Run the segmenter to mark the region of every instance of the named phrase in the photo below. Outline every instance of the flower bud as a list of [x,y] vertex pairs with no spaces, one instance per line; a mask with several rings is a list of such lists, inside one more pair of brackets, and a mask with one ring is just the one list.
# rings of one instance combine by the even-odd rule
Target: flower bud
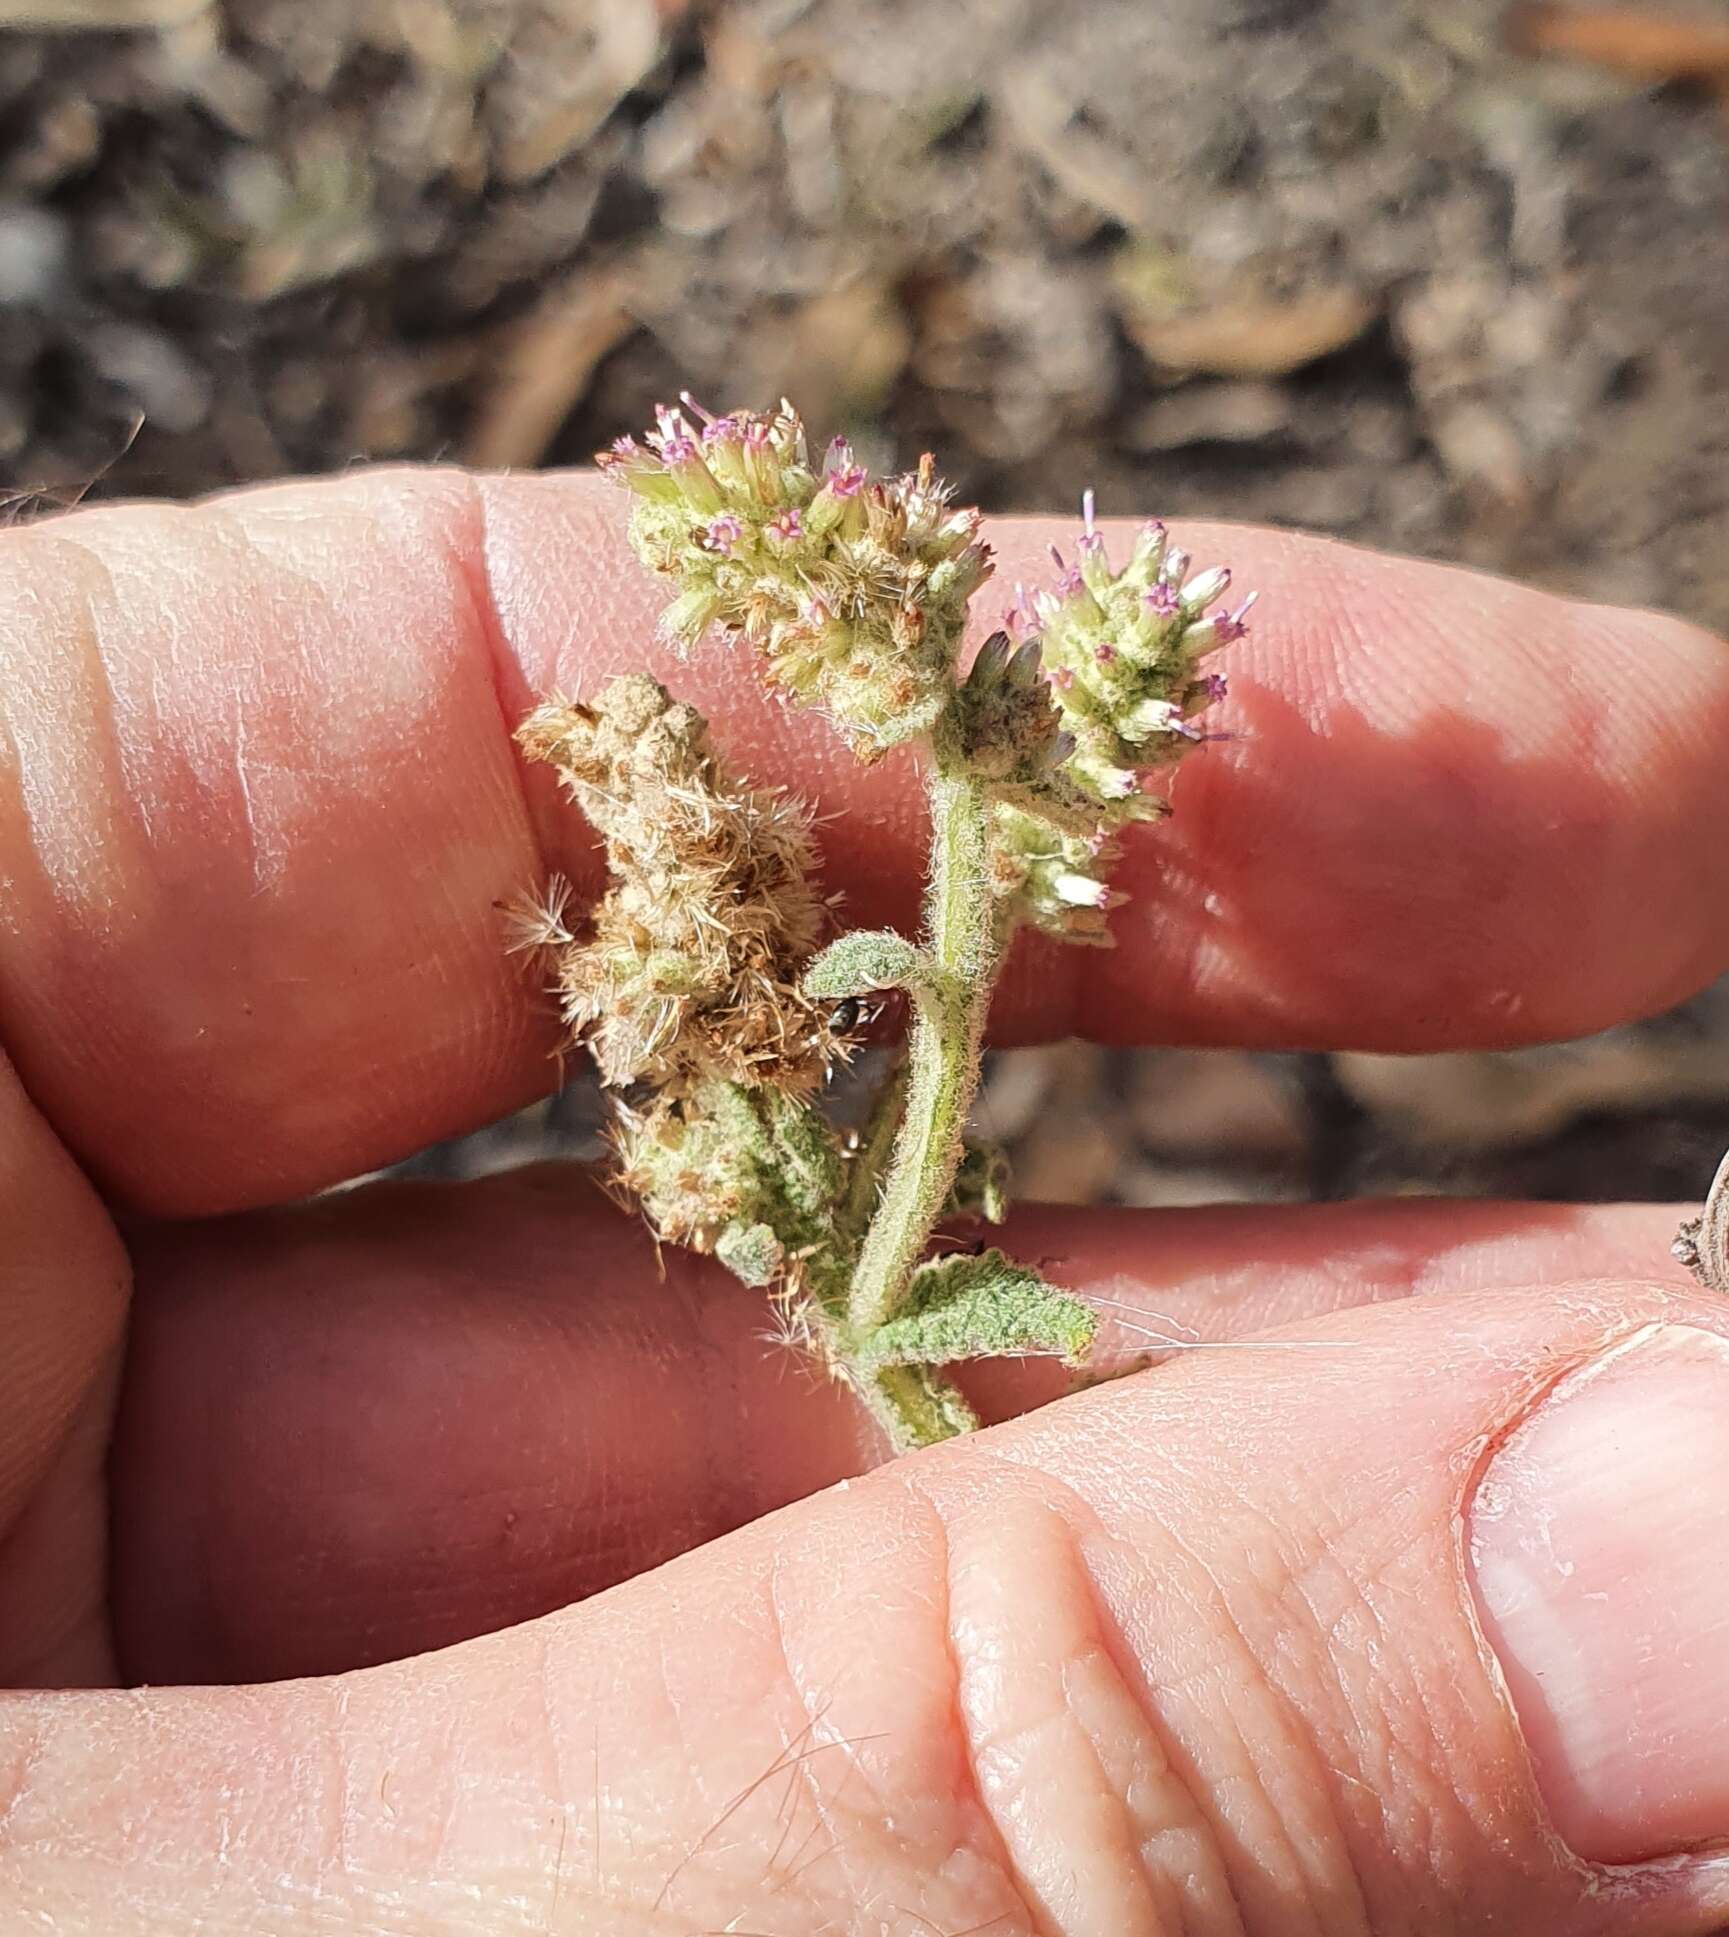
[[829,473],[805,514],[805,524],[813,535],[821,536],[839,529],[845,537],[856,537],[863,527],[863,509],[860,499],[868,478],[862,467],[851,466]]
[[1035,637],[1025,641],[1015,650],[1006,667],[1006,677],[1009,684],[1023,689],[1030,688],[1040,675],[1043,652],[1042,638]]
[[1228,568],[1216,567],[1198,575],[1182,588],[1181,603],[1191,612],[1202,612],[1229,588],[1232,576]]
[[725,507],[720,485],[708,468],[687,423],[679,412],[662,408],[657,413],[657,432],[651,435],[651,441],[667,471],[692,511],[706,517],[720,512]]
[[1154,519],[1143,524],[1137,534],[1126,576],[1134,583],[1141,585],[1149,584],[1160,570],[1168,545],[1168,532],[1162,521]]
[[596,465],[603,475],[629,489],[638,496],[665,504],[678,503],[682,495],[677,481],[671,476],[659,455],[639,445],[635,438],[620,437],[608,450],[597,454]]
[[679,651],[688,652],[698,644],[721,611],[721,599],[711,588],[693,586],[664,610],[660,622],[660,629],[664,637]]
[[769,426],[760,419],[754,419],[745,424],[741,455],[745,479],[756,498],[764,504],[775,504],[783,493],[785,475],[779,451],[775,447]]
[[1008,665],[1011,651],[1011,640],[1006,632],[997,631],[988,638],[977,655],[968,676],[968,684],[981,692],[999,681]]
[[1118,717],[1119,730],[1125,739],[1138,746],[1159,733],[1172,733],[1180,730],[1182,717],[1179,708],[1168,699],[1146,698],[1125,709]]
[[1090,907],[1103,910],[1127,898],[1119,894],[1115,895],[1104,883],[1089,876],[1065,871],[1054,874],[1050,886],[1058,900],[1075,907]]
[[768,1287],[781,1276],[785,1261],[784,1248],[770,1226],[765,1223],[745,1224],[734,1222],[723,1229],[715,1243],[714,1254],[719,1262],[745,1285],[754,1288]]

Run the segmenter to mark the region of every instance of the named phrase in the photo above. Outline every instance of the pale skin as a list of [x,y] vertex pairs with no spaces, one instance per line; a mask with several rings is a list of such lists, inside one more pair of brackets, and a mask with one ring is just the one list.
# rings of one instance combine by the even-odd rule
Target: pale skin
[[[922,848],[914,777],[893,762],[864,776],[810,717],[777,710],[724,654],[672,669],[648,647],[657,596],[623,546],[620,501],[593,480],[418,473],[268,489],[207,507],[83,511],[0,537],[0,1530],[0,1816],[0,1927],[64,1934],[947,1933],[1056,1937],[1489,1931],[1706,1933],[1729,1921],[1729,1869],[1694,1848],[1729,1826],[1729,1760],[1627,1806],[1659,1744],[1631,1726],[1593,1757],[1532,1706],[1516,1718],[1465,1580],[1461,1533],[1475,1470],[1553,1384],[1658,1319],[1729,1340],[1729,1314],[1666,1260],[1673,1208],[1415,1204],[1144,1214],[1022,1211],[1007,1248],[1102,1302],[1118,1351],[1176,1332],[1230,1342],[1072,1399],[1047,1368],[993,1369],[972,1382],[990,1431],[888,1468],[852,1405],[764,1345],[761,1297],[650,1245],[587,1184],[551,1168],[470,1186],[374,1186],[298,1209],[292,1200],[526,1103],[549,1086],[552,1024],[499,946],[498,905],[553,867],[595,886],[588,839],[510,742],[531,703],[644,663],[706,709],[743,768],[810,793],[853,924],[910,920]],[[1431,1049],[1572,1035],[1675,1002],[1729,966],[1729,898],[1708,885],[1729,813],[1729,649],[1688,626],[1285,535],[1191,528],[1178,537],[1264,592],[1256,633],[1233,650],[1231,740],[1184,767],[1173,821],[1132,839],[1115,952],[1024,947],[997,1006],[998,1037]],[[995,530],[1004,586],[1032,574],[1052,526],[1013,520]],[[1614,1631],[1647,1675],[1686,1672],[1682,1654]]]

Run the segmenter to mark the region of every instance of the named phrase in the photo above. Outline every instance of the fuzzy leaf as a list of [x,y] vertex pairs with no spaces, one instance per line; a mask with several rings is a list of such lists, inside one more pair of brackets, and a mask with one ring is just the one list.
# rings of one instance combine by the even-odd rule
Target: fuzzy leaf
[[745,1224],[735,1221],[723,1230],[715,1246],[715,1254],[720,1263],[748,1286],[762,1289],[773,1283],[784,1267],[784,1250],[773,1229],[766,1223]]
[[838,1000],[878,991],[921,987],[929,978],[923,952],[903,937],[888,931],[857,931],[841,936],[818,954],[804,973],[801,987],[805,996],[818,1000]]
[[1076,1365],[1085,1360],[1097,1331],[1097,1314],[1079,1299],[1044,1282],[1039,1276],[993,1249],[978,1255],[957,1255],[925,1264],[913,1278],[908,1306],[861,1344],[857,1357],[866,1366],[898,1364],[940,1365],[973,1358],[1052,1355]]

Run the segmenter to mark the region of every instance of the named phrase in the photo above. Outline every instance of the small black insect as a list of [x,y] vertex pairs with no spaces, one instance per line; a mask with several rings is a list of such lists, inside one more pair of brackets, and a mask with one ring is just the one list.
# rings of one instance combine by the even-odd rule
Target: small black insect
[[838,1036],[851,1036],[870,1026],[880,1019],[893,1003],[897,992],[883,991],[845,998],[830,1006],[827,1019],[830,1032]]

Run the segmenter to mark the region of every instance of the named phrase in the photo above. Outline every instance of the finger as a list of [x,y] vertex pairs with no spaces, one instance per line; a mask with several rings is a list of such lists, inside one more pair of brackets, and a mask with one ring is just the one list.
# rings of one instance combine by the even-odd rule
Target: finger
[[38,1925],[124,1936],[199,1920],[210,1930],[600,1929],[914,1931],[1289,1933],[1706,1933],[1729,1916],[1729,1863],[1703,1850],[1729,1831],[1729,1665],[1718,1555],[1729,1515],[1712,1476],[1729,1460],[1729,1321],[1705,1295],[1606,1285],[1404,1302],[1309,1323],[1299,1344],[1191,1357],[825,1494],[576,1609],[454,1651],[331,1682],[20,1701],[5,1716],[16,1779],[0,1834],[7,1897]]
[[[569,1170],[549,1167],[465,1186],[388,1185],[285,1211],[151,1231],[137,1242],[140,1294],[113,1458],[114,1598],[125,1675],[145,1682],[238,1681],[334,1671],[439,1647],[586,1597],[876,1462],[876,1442],[843,1394],[773,1336],[768,1303],[682,1251],[656,1258],[644,1234]],[[1410,1293],[1648,1268],[1666,1256],[1673,1210],[1407,1203],[1108,1214],[1032,1209],[1005,1234],[1012,1251],[1099,1303],[1106,1366]],[[1034,1364],[973,1368],[969,1382],[990,1417],[1044,1403],[1072,1383],[1059,1369]]]
[[[551,861],[597,882],[586,837],[538,777],[525,793],[509,730],[535,697],[647,661],[659,593],[626,553],[621,503],[591,478],[492,479],[418,472],[262,490],[191,512],[149,506],[88,512],[6,537],[0,549],[0,640],[6,640],[0,785],[0,1028],[34,1097],[103,1183],[146,1209],[181,1214],[280,1200],[506,1111],[547,1084],[548,1025],[502,952],[496,907]],[[1183,535],[1264,589],[1266,619],[1236,656],[1233,742],[1187,764],[1174,823],[1133,842],[1115,952],[1027,948],[1002,1007],[1004,1032],[1421,1048],[1571,1034],[1678,998],[1729,962],[1729,904],[1694,878],[1729,810],[1729,653],[1678,621],[1587,608],[1491,581],[1279,534],[1199,527]],[[824,812],[833,873],[858,920],[912,919],[921,841],[916,783],[905,759],[863,776],[817,723],[767,701],[735,655],[712,652],[676,674],[752,774],[809,792]],[[997,528],[1005,581],[1033,574],[1053,524],[1018,520]]]
[[118,1363],[129,1271],[120,1240],[95,1194],[48,1130],[5,1061],[0,1057],[0,1445],[0,1686],[100,1683],[112,1675],[111,1642],[103,1615],[107,1513],[104,1481],[109,1405]]

